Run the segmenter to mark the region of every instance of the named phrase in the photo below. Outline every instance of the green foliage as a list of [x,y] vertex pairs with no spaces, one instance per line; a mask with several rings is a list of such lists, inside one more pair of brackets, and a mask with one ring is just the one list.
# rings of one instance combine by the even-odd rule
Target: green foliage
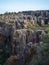
[[45,35],[44,34],[42,38],[44,39],[42,39],[44,43],[49,43],[49,33]]
[[37,28],[41,27],[37,24],[33,25]]
[[49,28],[49,25],[47,24],[46,24],[42,27],[45,28]]
[[43,36],[43,42],[45,42],[41,44],[43,45],[40,45],[37,49],[37,54],[35,58],[34,57],[34,61],[31,61],[33,62],[29,65],[49,65],[49,33]]
[[41,65],[48,65],[49,63],[49,43],[46,44],[46,42],[40,49],[38,55],[38,60]]
[[30,24],[28,24],[27,27],[27,29],[32,29],[32,25]]

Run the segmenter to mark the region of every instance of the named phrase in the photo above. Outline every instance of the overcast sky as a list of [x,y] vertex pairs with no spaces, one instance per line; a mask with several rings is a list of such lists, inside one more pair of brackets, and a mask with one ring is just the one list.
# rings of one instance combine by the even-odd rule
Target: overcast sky
[[9,12],[16,12],[29,10],[49,10],[49,0],[0,0],[0,13]]

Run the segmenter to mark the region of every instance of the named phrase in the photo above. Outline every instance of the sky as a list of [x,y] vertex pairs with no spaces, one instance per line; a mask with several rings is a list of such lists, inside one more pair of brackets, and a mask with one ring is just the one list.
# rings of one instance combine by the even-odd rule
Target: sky
[[17,12],[22,11],[35,10],[49,10],[49,0],[0,0],[0,13],[11,12]]

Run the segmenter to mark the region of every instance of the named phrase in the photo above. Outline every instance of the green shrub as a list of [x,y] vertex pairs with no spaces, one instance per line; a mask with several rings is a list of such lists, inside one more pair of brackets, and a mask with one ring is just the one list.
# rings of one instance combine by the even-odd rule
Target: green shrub
[[49,33],[45,35],[43,35],[42,39],[44,43],[49,43]]

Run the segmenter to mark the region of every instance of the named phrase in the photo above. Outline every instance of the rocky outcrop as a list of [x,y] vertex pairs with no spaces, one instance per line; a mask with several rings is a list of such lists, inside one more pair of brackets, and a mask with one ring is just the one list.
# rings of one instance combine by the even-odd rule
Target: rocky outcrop
[[[24,15],[19,16],[21,14],[19,14],[16,20],[14,19],[16,18],[13,18],[14,20],[13,24],[11,24],[8,22],[9,23],[0,22],[0,61],[1,59],[0,64],[4,63],[2,64],[9,65],[16,65],[14,64],[21,65],[28,64],[29,61],[30,63],[30,61],[36,52],[36,50],[38,46],[39,44],[40,46],[40,41],[42,41],[42,35],[48,34],[46,33],[48,32],[42,29],[40,31],[39,29],[37,30],[27,29],[27,25],[29,23],[34,26],[35,22],[34,24],[35,21],[33,20],[36,18],[33,17],[32,19],[32,16],[28,15],[24,16],[26,17],[24,18],[23,19]],[[42,22],[41,24],[43,25],[44,24],[43,21],[42,20],[44,19],[41,20]],[[40,15],[36,15],[37,17]],[[18,20],[19,18],[19,22]],[[25,24],[26,26],[24,26]],[[37,21],[36,22],[37,24]]]
[[45,26],[43,25],[48,24],[49,26],[49,10],[42,10],[40,11],[24,11],[16,13],[7,13],[0,15],[0,21],[2,22],[3,21],[9,24],[11,24],[17,28],[15,29],[24,29],[25,28],[26,29],[27,28],[27,24],[29,21],[29,25],[30,23],[33,27],[36,23],[37,24],[40,26]]

